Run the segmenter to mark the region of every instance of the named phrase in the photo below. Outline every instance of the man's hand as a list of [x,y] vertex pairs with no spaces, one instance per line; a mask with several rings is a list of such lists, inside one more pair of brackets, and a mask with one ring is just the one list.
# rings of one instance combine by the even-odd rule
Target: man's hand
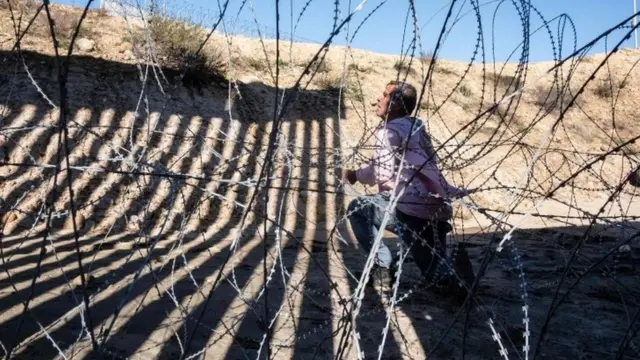
[[344,168],[342,175],[342,180],[347,182],[351,184],[352,185],[357,182],[356,170],[355,172],[355,170],[345,169]]
[[478,189],[480,188],[473,188],[469,189],[462,189],[451,197],[455,198],[462,198],[470,195],[480,190]]
[[466,196],[473,194],[479,191],[481,189],[477,188],[470,188],[472,189],[467,189],[466,194]]

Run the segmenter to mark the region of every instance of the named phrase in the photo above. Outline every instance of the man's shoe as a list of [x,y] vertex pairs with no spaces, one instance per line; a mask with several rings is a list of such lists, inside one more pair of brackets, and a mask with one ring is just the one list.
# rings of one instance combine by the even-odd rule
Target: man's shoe
[[471,262],[468,253],[464,244],[460,243],[458,249],[456,257],[454,263],[453,267],[457,274],[462,280],[466,285],[467,287],[471,287],[475,280],[475,276],[472,263]]
[[460,244],[457,255],[454,262],[453,267],[455,274],[448,274],[442,278],[434,285],[433,289],[436,294],[447,297],[455,304],[459,306],[463,304],[469,295],[468,289],[472,286],[475,280],[475,277],[472,265],[465,248]]
[[394,279],[393,278],[392,272],[390,269],[375,265],[372,269],[370,274],[369,283],[370,286],[377,290],[386,291],[391,291]]

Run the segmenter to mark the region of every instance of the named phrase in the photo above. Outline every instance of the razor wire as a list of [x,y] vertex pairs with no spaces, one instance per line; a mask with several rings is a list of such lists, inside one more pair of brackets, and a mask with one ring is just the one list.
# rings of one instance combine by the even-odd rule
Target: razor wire
[[[57,28],[62,15],[47,2],[35,5],[8,0],[4,14],[9,15],[14,40],[1,62],[15,65],[11,71],[3,71],[1,146],[2,191],[2,287],[12,291],[0,295],[3,310],[1,347],[6,358],[17,358],[36,351],[63,358],[105,356],[128,358],[144,350],[152,334],[119,351],[119,339],[147,321],[153,334],[170,327],[170,339],[158,345],[160,355],[184,359],[230,356],[274,358],[286,350],[290,356],[349,358],[413,357],[408,353],[421,350],[428,358],[462,338],[461,355],[488,341],[495,342],[494,357],[530,359],[558,349],[548,344],[552,319],[594,269],[616,291],[627,322],[615,341],[616,358],[637,356],[637,274],[628,268],[637,250],[637,216],[632,210],[638,173],[634,128],[616,121],[634,114],[618,101],[637,73],[638,53],[626,70],[610,66],[636,27],[627,18],[580,48],[570,16],[562,15],[548,20],[530,1],[450,1],[437,43],[426,46],[421,38],[420,17],[413,1],[407,2],[402,54],[388,78],[414,81],[419,93],[415,116],[429,119],[425,126],[410,131],[430,133],[439,166],[451,182],[480,189],[470,196],[450,201],[456,209],[446,257],[437,259],[468,293],[459,307],[435,330],[412,318],[412,300],[426,298],[419,314],[448,306],[431,292],[437,279],[420,279],[410,261],[410,249],[401,249],[391,293],[369,293],[368,282],[374,275],[376,253],[354,249],[346,234],[351,213],[341,209],[344,198],[367,198],[375,189],[355,188],[340,179],[340,170],[366,165],[379,122],[366,112],[364,82],[351,46],[362,26],[390,4],[386,1],[349,3],[349,13],[341,13],[342,2],[334,1],[331,33],[297,69],[288,84],[279,79],[287,68],[282,47],[304,39],[294,35],[312,0],[300,4],[295,28],[291,4],[292,35],[266,26],[233,18],[228,1],[218,2],[216,12],[190,3],[106,1],[99,8],[124,19],[130,38],[139,30],[134,69],[127,75],[139,85],[136,104],[122,125],[100,118],[97,122],[75,119],[69,112],[75,98],[71,69],[75,42],[90,12],[90,0],[74,24],[65,56]],[[223,35],[228,66],[239,66],[231,55],[235,34],[254,36],[273,84],[230,78],[220,90],[205,86],[226,104],[216,124],[196,114],[169,113],[193,90],[179,81],[188,79],[198,55],[207,51],[214,35]],[[150,26],[162,18],[184,21],[203,30],[203,42],[177,67],[177,82],[163,62]],[[501,20],[500,9],[511,6],[522,26],[522,42],[512,53],[517,62],[511,64],[486,61],[500,34],[486,35],[481,9],[495,4],[491,29]],[[476,19],[476,44],[461,73],[448,69],[439,52],[461,20],[467,17]],[[38,17],[49,29],[57,78],[42,76],[25,41]],[[501,314],[485,289],[498,271],[514,275],[515,306]],[[542,73],[530,70],[530,37],[538,31],[548,37],[554,60]],[[335,82],[320,90],[313,88],[332,71],[323,70],[332,45],[344,30],[347,42]],[[34,88],[43,116],[20,117],[15,91]],[[467,284],[452,264],[472,244],[475,248],[475,280]],[[536,246],[550,247],[555,269],[542,276],[530,266]],[[602,114],[580,101],[587,90],[610,102],[610,125],[601,121]],[[526,226],[535,218],[545,227],[566,223],[569,230],[539,234]],[[453,102],[470,115],[455,125],[444,109]],[[353,142],[339,122],[345,116],[358,126],[361,137]],[[380,228],[385,226],[402,192],[397,182]],[[599,150],[588,149],[577,139],[586,131],[603,144]],[[605,56],[587,61],[585,53],[604,41]],[[469,88],[472,71],[481,70],[480,94]],[[311,100],[336,106],[322,112],[303,102]],[[454,86],[443,91],[437,80],[453,74]],[[378,228],[372,247],[377,249],[385,234]],[[545,212],[544,205],[562,206],[564,213]],[[363,17],[353,33],[346,30],[361,12]],[[524,110],[525,97],[536,106],[536,114]],[[242,2],[241,11],[253,12],[252,0]],[[325,318],[308,320],[304,312],[324,314]],[[530,21],[535,15],[543,24],[534,30]],[[74,300],[66,306],[57,290]],[[466,106],[460,96],[479,100]],[[400,224],[397,232],[415,231]],[[585,226],[571,235],[571,225]],[[99,230],[93,240],[86,230]],[[564,43],[567,31],[574,43]],[[505,320],[513,309],[520,314]],[[595,297],[571,301],[594,302]],[[576,75],[585,66],[587,76]]]

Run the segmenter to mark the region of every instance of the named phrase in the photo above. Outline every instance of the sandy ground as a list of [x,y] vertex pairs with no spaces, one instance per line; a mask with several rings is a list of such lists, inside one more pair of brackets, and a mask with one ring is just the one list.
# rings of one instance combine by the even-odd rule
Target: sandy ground
[[[351,155],[368,151],[356,147],[376,123],[366,106],[394,74],[392,57],[356,51],[352,52],[363,88],[363,101],[325,89],[316,81],[296,95],[283,119],[268,201],[260,198],[243,223],[244,208],[254,193],[253,183],[264,165],[272,123],[275,89],[268,73],[241,66],[229,72],[238,89],[213,86],[200,89],[166,86],[162,91],[152,79],[143,90],[136,61],[123,59],[123,42],[112,18],[90,17],[91,26],[105,28],[94,52],[72,57],[68,81],[69,165],[64,158],[54,185],[58,146],[59,100],[55,60],[45,40],[27,37],[20,58],[8,52],[11,43],[2,42],[0,143],[0,193],[2,217],[0,292],[0,343],[3,350],[15,345],[15,359],[53,358],[63,352],[67,358],[95,359],[86,330],[89,322],[106,358],[177,359],[190,338],[189,355],[199,351],[207,359],[264,357],[267,351],[262,339],[269,322],[273,320],[269,352],[279,358],[358,358],[346,311],[365,260],[342,216],[350,197],[341,194],[337,175],[340,165],[355,166],[363,160]],[[638,240],[628,240],[639,212],[634,189],[626,185],[611,205],[601,209],[631,165],[624,154],[634,152],[632,145],[608,156],[542,202],[542,196],[591,161],[636,134],[631,125],[638,114],[636,52],[620,52],[609,63],[616,80],[630,76],[616,98],[600,98],[588,87],[578,110],[573,109],[542,152],[535,153],[558,114],[537,115],[538,93],[524,91],[519,107],[500,111],[516,114],[513,121],[501,122],[492,115],[466,143],[443,149],[443,166],[455,184],[481,186],[484,190],[470,198],[471,208],[456,205],[455,232],[449,239],[451,253],[464,243],[477,272],[484,269],[471,309],[458,315],[459,306],[416,286],[417,268],[412,262],[405,266],[397,304],[391,314],[382,359],[419,358],[449,359],[462,356],[473,359],[499,358],[501,344],[512,358],[526,358],[524,347],[535,348],[557,288],[560,296],[571,290],[552,317],[538,352],[541,359],[612,359],[623,344],[625,358],[640,358],[640,349],[624,337],[637,329],[638,293]],[[474,65],[465,81],[471,94],[452,90],[467,64],[443,62],[434,82],[432,104],[438,104],[454,92],[437,114],[430,114],[430,132],[441,142],[474,117],[481,89],[482,71]],[[355,329],[366,358],[375,358],[387,320],[388,294],[366,291]],[[296,44],[296,59],[283,66],[282,82],[289,87],[302,70],[297,64],[311,57],[315,45]],[[236,56],[260,58],[262,45],[256,40],[234,38],[232,48]],[[502,220],[519,227],[501,252],[496,249],[505,232],[492,225],[505,209],[513,214]],[[580,64],[570,85],[579,85],[603,56],[596,56]],[[324,76],[337,76],[343,54],[339,49],[329,53],[330,69]],[[78,237],[74,236],[67,180],[71,176]],[[90,308],[85,312],[78,260],[82,262]],[[583,239],[590,214],[599,213],[600,226]],[[50,234],[45,237],[46,199],[54,203]],[[534,64],[527,75],[534,79],[550,64]],[[532,83],[532,89],[551,85],[546,78]],[[533,178],[523,183],[528,169],[533,167]],[[276,231],[275,218],[287,232]],[[11,39],[5,23],[2,36]],[[503,187],[527,190],[513,193]],[[571,259],[577,245],[582,249]],[[269,55],[274,45],[267,41]]]

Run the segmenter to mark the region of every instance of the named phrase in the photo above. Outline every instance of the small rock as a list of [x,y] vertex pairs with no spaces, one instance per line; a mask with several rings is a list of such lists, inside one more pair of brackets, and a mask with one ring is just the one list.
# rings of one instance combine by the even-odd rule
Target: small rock
[[308,195],[308,191],[304,190],[303,190],[299,192],[299,196],[302,198],[307,198]]
[[135,232],[133,233],[140,231],[140,223],[131,221],[127,225],[127,230],[131,231],[129,232]]
[[123,59],[128,60],[135,60],[135,56],[131,50],[125,50],[123,54]]
[[127,51],[131,52],[132,48],[132,44],[128,42],[123,42],[123,43],[119,45],[118,50],[120,53],[124,53]]
[[76,224],[78,229],[80,229],[84,228],[86,222],[86,218],[82,213],[78,212],[76,214]]
[[76,41],[76,48],[79,50],[83,52],[89,52],[93,50],[95,45],[95,42],[86,38],[81,38]]

